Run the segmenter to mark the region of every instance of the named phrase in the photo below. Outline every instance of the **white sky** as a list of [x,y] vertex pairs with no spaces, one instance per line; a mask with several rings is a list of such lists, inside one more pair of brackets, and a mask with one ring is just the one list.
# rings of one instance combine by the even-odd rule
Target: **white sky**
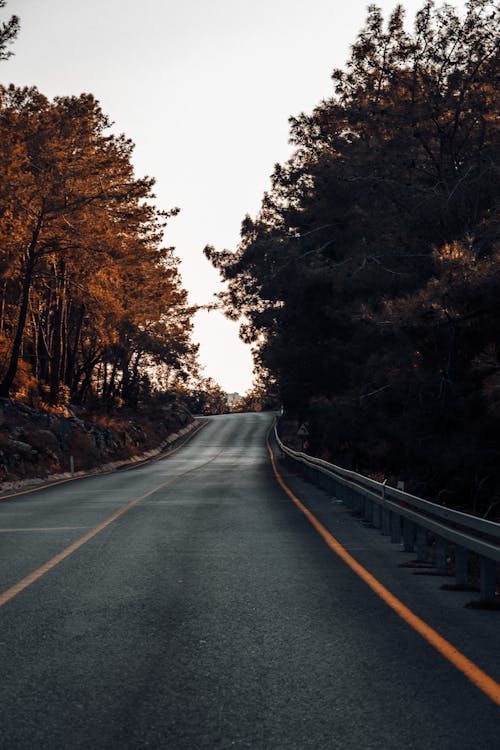
[[[181,212],[169,225],[164,242],[175,247],[181,262],[182,279],[193,304],[209,303],[220,285],[218,275],[201,253],[206,243],[233,250],[238,242],[240,225],[247,212],[255,216],[275,163],[288,158],[288,116],[309,110],[333,92],[330,77],[334,67],[343,67],[366,15],[367,0],[129,0],[8,0],[0,20],[15,14],[21,17],[21,32],[13,48],[16,56],[0,65],[0,81],[20,85],[35,85],[48,97],[92,92],[116,124],[115,129],[131,138],[136,144],[134,161],[137,174],[155,176],[158,207],[166,209],[179,205]],[[225,390],[243,393],[252,383],[250,350],[238,340],[237,326],[217,312],[197,314],[195,333],[206,374],[218,381]],[[424,0],[404,0],[409,22]],[[378,3],[387,15],[397,2],[385,0]]]

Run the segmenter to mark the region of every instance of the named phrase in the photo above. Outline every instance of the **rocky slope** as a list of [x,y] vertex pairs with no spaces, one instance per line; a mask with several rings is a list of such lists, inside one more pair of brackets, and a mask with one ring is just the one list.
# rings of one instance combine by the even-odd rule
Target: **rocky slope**
[[169,436],[187,426],[194,418],[184,409],[154,403],[141,405],[137,412],[121,411],[113,415],[89,415],[71,406],[58,411],[48,411],[32,408],[21,402],[3,399],[0,402],[0,490],[9,489],[26,480],[37,478],[41,479],[70,471],[72,458],[75,472],[90,470],[111,462],[129,460],[161,446]]

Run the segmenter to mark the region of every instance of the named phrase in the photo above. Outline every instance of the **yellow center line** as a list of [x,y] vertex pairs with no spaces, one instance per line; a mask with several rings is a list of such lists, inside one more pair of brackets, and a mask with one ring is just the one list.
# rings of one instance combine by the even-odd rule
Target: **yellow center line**
[[8,589],[0,594],[0,607],[12,599],[59,564],[87,542],[127,512],[141,501],[152,495],[159,490],[173,483],[178,479],[211,463],[224,451],[222,449],[207,461],[192,468],[163,482],[142,495],[137,497],[130,501],[106,519],[45,563]]
[[493,679],[405,605],[394,595],[374,576],[347,552],[345,548],[302,503],[285,483],[278,471],[267,433],[267,446],[272,466],[276,479],[284,491],[306,517],[320,535],[331,550],[339,557],[396,613],[434,648],[462,673],[478,688],[496,704],[500,706],[500,684]]

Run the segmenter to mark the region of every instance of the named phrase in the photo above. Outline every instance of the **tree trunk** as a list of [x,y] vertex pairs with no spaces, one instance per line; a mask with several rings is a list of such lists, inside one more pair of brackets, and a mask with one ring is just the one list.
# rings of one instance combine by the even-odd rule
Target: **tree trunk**
[[5,315],[6,304],[7,286],[7,282],[5,279],[3,283],[1,310],[0,311],[0,335],[3,335]]
[[29,299],[32,281],[37,258],[36,247],[42,224],[42,216],[40,216],[33,233],[29,248],[28,248],[26,269],[23,282],[21,303],[17,325],[16,332],[14,339],[8,368],[3,380],[0,384],[0,397],[8,398],[17,371],[21,348],[25,327],[29,304]]
[[69,345],[69,340],[67,346],[68,350],[65,373],[65,384],[70,387],[72,395],[75,390],[76,382],[76,361],[78,349],[83,323],[85,312],[85,305],[81,304],[77,319],[73,343],[71,347]]
[[64,306],[65,282],[65,265],[62,261],[54,265],[55,284],[56,296],[52,322],[53,328],[50,357],[50,395],[49,399],[51,404],[56,404],[58,399],[60,387],[62,363],[62,350]]

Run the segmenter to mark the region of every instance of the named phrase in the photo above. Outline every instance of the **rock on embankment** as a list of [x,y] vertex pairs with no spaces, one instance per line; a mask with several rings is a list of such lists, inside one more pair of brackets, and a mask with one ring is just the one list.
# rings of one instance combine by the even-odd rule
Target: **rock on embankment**
[[151,404],[143,404],[137,412],[121,411],[112,416],[90,416],[71,407],[65,408],[63,413],[32,408],[21,402],[0,398],[0,490],[10,489],[30,478],[44,478],[70,471],[70,457],[73,457],[75,471],[87,471],[112,462],[126,461],[134,457],[138,458],[143,454],[163,445],[169,436],[187,426],[193,419],[191,415],[181,408]]

